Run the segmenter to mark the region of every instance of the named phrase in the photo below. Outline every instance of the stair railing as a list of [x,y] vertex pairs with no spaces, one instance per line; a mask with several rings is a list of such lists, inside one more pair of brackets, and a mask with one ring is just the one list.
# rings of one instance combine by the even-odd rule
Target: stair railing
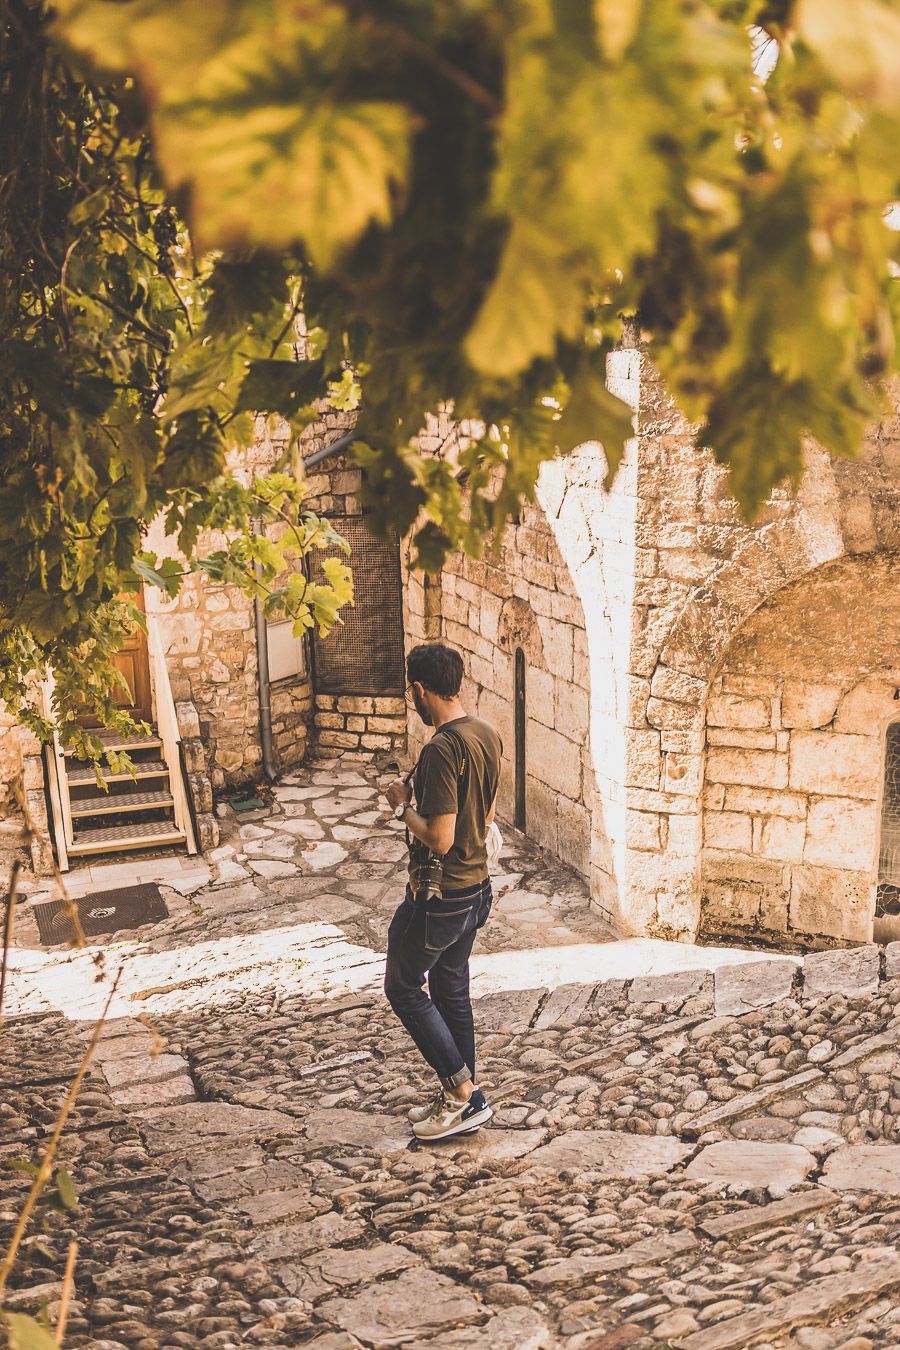
[[54,828],[54,840],[60,872],[69,870],[68,849],[74,839],[68,782],[64,756],[55,725],[55,714],[53,710],[53,696],[55,688],[55,680],[52,670],[48,668],[47,677],[42,683],[42,708],[44,716],[54,725],[52,741],[46,745],[44,757]]
[[181,757],[181,740],[164,651],[158,625],[152,615],[147,615],[148,633],[148,650],[152,674],[157,727],[169,773],[169,781],[174,804],[174,815],[177,828],[185,835],[188,854],[196,854],[198,850]]

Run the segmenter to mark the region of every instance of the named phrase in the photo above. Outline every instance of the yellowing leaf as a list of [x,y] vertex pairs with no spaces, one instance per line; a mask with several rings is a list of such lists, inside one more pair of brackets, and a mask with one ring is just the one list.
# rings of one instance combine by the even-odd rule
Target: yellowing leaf
[[604,53],[609,60],[615,62],[620,59],[636,35],[641,14],[642,0],[595,0],[595,12],[599,24],[601,45]]
[[900,12],[895,4],[872,0],[799,0],[793,19],[798,32],[817,53],[837,82],[858,98],[879,102],[896,108],[900,99]]
[[48,1330],[35,1319],[25,1314],[7,1313],[5,1316],[10,1350],[58,1350],[55,1339]]
[[137,0],[115,5],[89,0],[61,0],[58,26],[67,42],[102,65],[135,74],[148,96],[157,159],[169,188],[190,187],[189,216],[195,239],[204,248],[261,245],[277,250],[303,242],[315,263],[326,268],[373,223],[387,224],[392,216],[392,192],[406,181],[412,117],[402,102],[335,96],[340,81],[348,19],[341,6],[326,2],[305,6],[261,2],[212,7],[204,0]]
[[171,183],[192,181],[192,217],[197,235],[206,246],[231,246],[249,243],[281,248],[303,240],[317,264],[328,268],[342,249],[354,242],[371,222],[386,224],[391,216],[391,188],[406,178],[410,121],[399,105],[371,102],[259,109],[254,115],[217,108],[196,117],[177,115],[160,119],[159,158]]
[[614,476],[623,455],[626,440],[633,434],[633,413],[628,406],[609,391],[599,372],[586,367],[579,374],[563,413],[556,424],[559,448],[566,452],[587,441],[598,441],[603,445],[610,477]]
[[515,375],[539,356],[550,356],[555,349],[558,332],[573,338],[582,325],[585,309],[585,291],[577,269],[559,254],[557,241],[537,223],[522,218],[514,224],[503,255],[499,271],[466,341],[466,355],[476,369],[503,378]]

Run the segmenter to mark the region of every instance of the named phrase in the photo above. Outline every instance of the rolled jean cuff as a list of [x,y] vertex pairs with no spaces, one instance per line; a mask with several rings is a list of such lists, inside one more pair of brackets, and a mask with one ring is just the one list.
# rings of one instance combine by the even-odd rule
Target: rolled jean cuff
[[441,1078],[442,1085],[446,1088],[451,1089],[458,1087],[472,1078],[472,1074],[468,1067],[464,1065],[461,1069],[451,1076]]

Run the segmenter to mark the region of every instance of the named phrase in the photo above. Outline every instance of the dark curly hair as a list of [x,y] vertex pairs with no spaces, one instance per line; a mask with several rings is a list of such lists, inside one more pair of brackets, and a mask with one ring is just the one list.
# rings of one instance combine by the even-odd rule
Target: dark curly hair
[[407,658],[407,672],[409,681],[419,683],[427,690],[445,699],[456,697],[460,689],[463,673],[463,662],[459,652],[442,643],[430,643],[417,646],[410,651]]

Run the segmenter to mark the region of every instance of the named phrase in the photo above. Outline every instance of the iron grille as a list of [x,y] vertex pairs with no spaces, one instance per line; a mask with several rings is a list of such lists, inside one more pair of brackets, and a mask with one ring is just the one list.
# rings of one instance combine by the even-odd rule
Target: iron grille
[[[399,540],[396,536],[383,539],[371,534],[363,516],[336,516],[331,518],[332,526],[350,543],[355,603],[341,613],[345,623],[336,625],[326,638],[313,637],[315,687],[318,692],[339,695],[398,696],[403,694],[405,685],[402,596]],[[336,551],[317,551],[311,562],[312,580],[322,581],[321,562],[328,556],[344,556]]]

